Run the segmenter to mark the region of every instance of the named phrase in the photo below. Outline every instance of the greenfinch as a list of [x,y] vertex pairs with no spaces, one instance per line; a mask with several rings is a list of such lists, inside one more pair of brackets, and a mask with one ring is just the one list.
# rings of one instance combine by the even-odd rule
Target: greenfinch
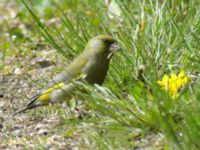
[[74,83],[77,81],[85,81],[89,83],[90,84],[97,84],[101,85],[104,81],[108,70],[109,64],[111,58],[113,53],[118,50],[119,50],[119,46],[118,46],[116,41],[112,36],[106,35],[99,35],[94,37],[87,43],[87,44],[83,52],[76,58],[67,66],[65,71],[57,76],[49,82],[49,84],[36,95],[32,97],[32,101],[29,102],[26,107],[19,111],[14,114],[15,115],[22,112],[35,107],[48,105],[50,103],[57,103],[61,102],[68,101],[71,99],[71,92],[72,94],[76,90],[77,84]]

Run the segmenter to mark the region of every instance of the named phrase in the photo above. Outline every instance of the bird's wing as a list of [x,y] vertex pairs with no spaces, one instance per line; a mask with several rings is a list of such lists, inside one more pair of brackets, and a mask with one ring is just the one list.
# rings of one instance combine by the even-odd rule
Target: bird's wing
[[82,72],[82,68],[84,68],[88,62],[88,57],[83,54],[81,55],[75,59],[67,66],[65,71],[58,75],[50,81],[47,85],[42,91],[42,92],[47,89],[53,86],[62,82],[67,83],[67,82],[80,77],[78,76],[81,76]]

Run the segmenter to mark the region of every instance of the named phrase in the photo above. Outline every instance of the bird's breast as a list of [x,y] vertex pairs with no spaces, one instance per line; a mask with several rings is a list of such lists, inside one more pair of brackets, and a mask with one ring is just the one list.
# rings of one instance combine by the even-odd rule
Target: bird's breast
[[109,60],[105,60],[106,59],[102,60],[94,60],[90,65],[87,72],[85,73],[87,74],[86,81],[89,83],[93,84],[95,83],[100,85],[104,82],[108,69],[109,64]]

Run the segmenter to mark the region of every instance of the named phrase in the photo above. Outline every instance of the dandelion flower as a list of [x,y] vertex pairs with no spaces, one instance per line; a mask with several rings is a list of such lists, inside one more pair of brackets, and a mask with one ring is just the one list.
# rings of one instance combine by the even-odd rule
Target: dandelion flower
[[173,73],[170,76],[170,78],[168,75],[164,75],[162,79],[162,80],[156,82],[160,85],[160,86],[168,92],[169,92],[170,95],[174,98],[178,97],[179,95],[178,93],[179,89],[187,83],[188,83],[188,77],[186,76],[184,71],[183,70],[177,75]]

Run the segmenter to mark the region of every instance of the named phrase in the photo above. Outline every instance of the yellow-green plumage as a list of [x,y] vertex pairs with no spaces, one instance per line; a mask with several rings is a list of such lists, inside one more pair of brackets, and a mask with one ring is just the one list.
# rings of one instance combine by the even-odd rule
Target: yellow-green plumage
[[[91,39],[87,44],[83,52],[69,64],[66,68],[65,72],[62,73],[55,77],[38,95],[34,96],[31,102],[23,109],[14,114],[15,115],[22,112],[26,111],[28,109],[34,108],[40,106],[46,105],[50,103],[54,103],[66,101],[71,99],[71,92],[75,90],[76,84],[74,84],[74,81],[79,80],[84,80],[91,84],[102,84],[105,79],[106,75],[108,69],[111,56],[114,51],[117,50],[115,43],[116,42],[113,37],[106,35],[100,35]],[[115,47],[115,49],[112,48]]]

